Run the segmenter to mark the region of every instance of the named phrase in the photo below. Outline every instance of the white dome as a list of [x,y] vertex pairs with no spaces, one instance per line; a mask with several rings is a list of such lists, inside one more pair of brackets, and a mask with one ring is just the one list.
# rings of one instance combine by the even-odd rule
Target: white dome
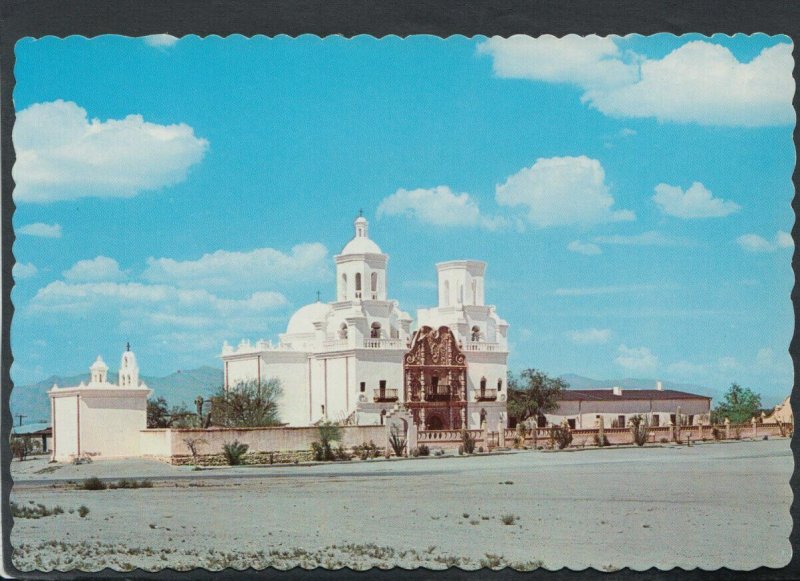
[[328,303],[315,302],[302,307],[293,314],[289,321],[286,334],[298,334],[311,333],[315,332],[314,323],[322,321],[326,318],[333,308]]
[[367,253],[382,254],[382,251],[376,243],[370,239],[365,237],[356,237],[346,244],[341,253],[342,255],[351,254],[363,254]]
[[97,359],[96,360],[89,369],[94,370],[100,370],[107,371],[108,369],[107,365],[106,365],[102,359],[102,357],[98,355]]

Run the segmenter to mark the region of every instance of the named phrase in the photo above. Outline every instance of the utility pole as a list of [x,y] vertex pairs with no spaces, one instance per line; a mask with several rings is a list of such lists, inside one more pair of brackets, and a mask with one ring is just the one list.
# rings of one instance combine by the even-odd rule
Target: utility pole
[[22,424],[22,419],[28,416],[21,414],[16,414],[16,418],[17,416],[19,419],[19,424],[17,425],[21,426]]

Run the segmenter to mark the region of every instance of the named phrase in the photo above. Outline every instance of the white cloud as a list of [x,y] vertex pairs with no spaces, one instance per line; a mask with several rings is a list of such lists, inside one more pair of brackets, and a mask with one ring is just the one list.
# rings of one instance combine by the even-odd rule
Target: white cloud
[[528,221],[540,227],[574,224],[588,224],[635,220],[633,212],[626,210],[611,210],[615,200],[609,193],[603,168],[599,161],[585,156],[573,157],[539,158],[531,167],[522,169],[496,188],[496,201],[503,206],[526,206]]
[[776,235],[776,245],[780,248],[794,248],[794,242],[792,237],[789,233],[782,231],[778,231]]
[[621,137],[631,137],[637,135],[637,131],[629,128],[622,128],[617,134]]
[[725,356],[720,358],[717,362],[717,366],[721,372],[726,373],[737,371],[741,369],[741,365],[735,357],[729,356]]
[[305,243],[294,246],[288,254],[272,248],[261,248],[245,252],[219,250],[213,253],[207,254],[196,260],[185,260],[181,261],[170,258],[148,258],[147,267],[141,277],[152,283],[163,283],[182,288],[207,288],[222,289],[263,288],[264,282],[283,281],[306,281],[323,279],[328,273],[328,262],[327,249],[320,243]]
[[498,217],[488,217],[481,214],[477,201],[467,193],[455,193],[447,186],[440,186],[430,189],[419,189],[411,190],[399,189],[393,194],[383,199],[378,206],[377,217],[400,215],[415,219],[422,223],[440,226],[479,226],[486,229],[493,230],[503,225],[505,221]]
[[62,274],[66,280],[72,282],[90,282],[113,281],[119,281],[125,278],[125,274],[120,270],[118,262],[114,259],[103,256],[98,256],[93,259],[80,260]]
[[576,85],[584,91],[582,101],[606,115],[623,118],[655,118],[661,121],[729,126],[763,126],[792,124],[795,119],[792,101],[794,90],[792,44],[782,43],[766,48],[750,62],[741,62],[725,47],[705,41],[687,42],[661,59],[650,59],[631,51],[621,51],[614,37],[578,37],[570,35],[560,39],[549,36],[535,38],[516,36],[506,39],[494,37],[478,45],[478,53],[492,56],[495,75],[504,78],[517,78]]
[[62,235],[62,227],[58,224],[34,223],[30,224],[27,224],[16,230],[17,233],[32,236],[48,238],[60,238]]
[[38,273],[38,268],[32,263],[27,263],[17,262],[14,266],[12,272],[14,279],[19,280],[30,278],[34,276]]
[[651,371],[657,368],[658,364],[658,358],[653,354],[649,348],[644,347],[630,348],[623,344],[618,347],[618,355],[614,361],[622,367],[630,371],[637,372],[644,372]]
[[591,87],[581,99],[608,116],[616,117],[653,117],[659,120],[705,125],[742,126],[752,127],[791,124],[795,121],[792,99],[794,91],[792,45],[785,43],[766,48],[754,59],[748,63],[741,63],[726,47],[702,41],[693,41],[683,45],[660,60],[643,60],[639,66],[639,78],[636,82],[612,87]]
[[586,243],[579,240],[574,240],[567,245],[567,249],[573,252],[582,254],[587,255],[594,255],[601,254],[602,252],[601,248],[597,245],[593,243]]
[[658,184],[655,188],[656,193],[652,198],[664,214],[685,219],[720,217],[728,216],[742,208],[734,202],[713,197],[712,193],[700,182],[694,182],[685,192],[678,186],[673,186],[663,183]]
[[87,197],[132,197],[143,191],[155,190],[184,181],[190,168],[202,159],[209,145],[206,140],[195,136],[193,128],[185,124],[159,125],[145,121],[141,115],[131,115],[119,120],[88,119],[86,110],[74,103],[58,100],[54,102],[34,104],[18,113],[13,131],[17,159],[12,171],[16,186],[14,197],[17,202],[43,203]]
[[610,339],[612,334],[610,329],[586,328],[588,329],[574,330],[567,333],[568,338],[575,344],[590,345],[606,344]]
[[614,245],[655,246],[686,246],[691,245],[690,241],[682,238],[670,237],[656,231],[648,231],[639,234],[631,235],[609,235],[597,236],[593,238],[593,242],[600,244]]
[[178,38],[168,34],[157,34],[153,35],[150,35],[143,38],[144,42],[149,46],[156,48],[161,48],[163,49],[171,47],[178,41]]
[[793,248],[794,244],[791,235],[782,231],[777,231],[774,242],[772,242],[759,235],[752,233],[745,234],[738,237],[736,241],[743,250],[754,253],[766,253],[773,252],[782,248]]
[[477,45],[478,54],[489,54],[493,59],[493,68],[496,76],[503,78],[521,78],[556,83],[572,83],[583,87],[612,86],[630,84],[636,81],[636,70],[621,61],[622,54],[612,37],[585,36],[569,35],[559,38],[549,35],[534,38],[522,35],[515,35],[508,38],[492,37]]
[[220,317],[243,317],[254,316],[287,305],[286,298],[279,292],[257,292],[244,299],[231,299],[223,298],[204,290],[179,289],[169,285],[150,285],[133,282],[120,283],[116,282],[72,283],[54,281],[38,291],[30,303],[30,310],[35,313],[59,313],[83,316],[89,313],[119,312],[145,317],[149,322],[162,323],[170,316],[172,324],[190,321],[192,328],[200,316],[211,322]]

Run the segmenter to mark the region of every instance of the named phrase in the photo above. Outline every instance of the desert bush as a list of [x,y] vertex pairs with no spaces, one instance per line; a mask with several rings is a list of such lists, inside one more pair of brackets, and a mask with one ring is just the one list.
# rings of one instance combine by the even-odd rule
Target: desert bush
[[[461,437],[462,435],[462,440],[463,453],[470,454],[474,453],[476,444],[476,437],[469,432],[470,431],[466,430],[462,430]],[[462,448],[458,449],[462,450]]]
[[395,455],[399,457],[403,455],[405,449],[406,443],[406,439],[400,433],[396,428],[392,428],[390,435],[389,442],[392,449]]
[[334,451],[335,460],[340,461],[348,461],[352,458],[350,454],[346,451],[344,447],[340,444]]
[[479,446],[478,449],[478,453],[483,453],[484,451],[484,450],[483,446]]
[[644,445],[647,441],[649,433],[649,425],[647,419],[639,415],[630,418],[632,436],[635,444],[640,447]]
[[337,442],[341,440],[341,427],[337,424],[327,421],[321,423],[317,426],[319,434],[319,441],[312,442],[311,446],[314,460],[321,461],[333,461],[337,459],[337,455],[332,446],[332,442]]
[[283,392],[281,382],[276,378],[265,380],[252,380],[240,383],[228,389],[221,388],[210,398],[211,402],[210,420],[213,425],[227,427],[258,427],[279,425],[278,402]]
[[458,453],[459,455],[463,455],[464,453],[464,449],[463,445],[459,445],[458,449]]
[[370,458],[377,458],[380,452],[376,444],[372,440],[368,443],[363,443],[353,448],[353,452],[362,460],[366,460]]
[[594,438],[594,444],[599,447],[603,447],[611,445],[606,435],[604,433],[601,440],[600,434],[595,434],[593,440]]
[[445,453],[443,449],[438,449],[434,451],[434,456],[443,456]]
[[20,505],[13,502],[10,503],[11,513],[14,518],[37,519],[54,515],[63,514],[64,510],[61,506],[56,506],[51,509],[42,504],[37,504],[32,506]]
[[430,454],[430,449],[426,444],[422,444],[418,446],[419,455],[422,456],[429,456]]
[[229,465],[241,465],[243,457],[249,448],[247,444],[240,443],[237,439],[233,442],[224,444],[223,449],[223,454],[226,460]]
[[17,458],[20,461],[24,461],[26,457],[34,452],[33,444],[30,438],[25,436],[13,436],[10,442],[10,450],[13,456]]
[[712,435],[714,439],[714,440],[718,441],[724,439],[724,435],[723,431],[716,427],[712,427]]
[[87,506],[83,505],[81,505],[78,510],[78,513],[81,518],[83,518],[89,514],[90,510]]
[[419,457],[420,453],[419,452],[419,448],[413,448],[411,451],[410,455],[413,457]]
[[108,488],[108,485],[97,477],[89,477],[79,484],[77,488],[84,490],[104,490]]
[[553,426],[551,430],[552,438],[559,449],[564,449],[573,441],[573,437],[569,427],[563,426]]
[[131,489],[148,488],[152,488],[153,486],[152,482],[148,480],[144,480],[138,481],[134,479],[129,480],[125,479],[121,479],[115,483],[110,483],[108,486],[109,489]]
[[512,514],[505,514],[500,517],[501,522],[505,525],[512,525],[519,518]]
[[71,463],[74,465],[90,464],[93,462],[92,461],[91,457],[87,456],[78,456],[73,458],[72,457]]
[[194,466],[197,467],[197,463],[200,447],[207,444],[205,440],[201,438],[193,438],[189,437],[182,440],[187,447],[192,455],[193,463]]

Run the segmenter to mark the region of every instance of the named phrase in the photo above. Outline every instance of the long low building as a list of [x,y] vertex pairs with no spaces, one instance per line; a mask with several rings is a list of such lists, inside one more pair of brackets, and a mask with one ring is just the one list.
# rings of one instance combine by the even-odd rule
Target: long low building
[[626,427],[630,419],[638,415],[645,417],[651,426],[663,426],[675,424],[677,413],[681,413],[681,425],[697,425],[702,421],[708,424],[711,407],[711,397],[675,390],[663,389],[659,381],[657,389],[623,389],[619,386],[608,389],[566,390],[562,392],[557,411],[539,417],[539,425],[560,424],[566,419],[570,427],[580,429],[596,427],[598,418],[602,419],[604,427]]

